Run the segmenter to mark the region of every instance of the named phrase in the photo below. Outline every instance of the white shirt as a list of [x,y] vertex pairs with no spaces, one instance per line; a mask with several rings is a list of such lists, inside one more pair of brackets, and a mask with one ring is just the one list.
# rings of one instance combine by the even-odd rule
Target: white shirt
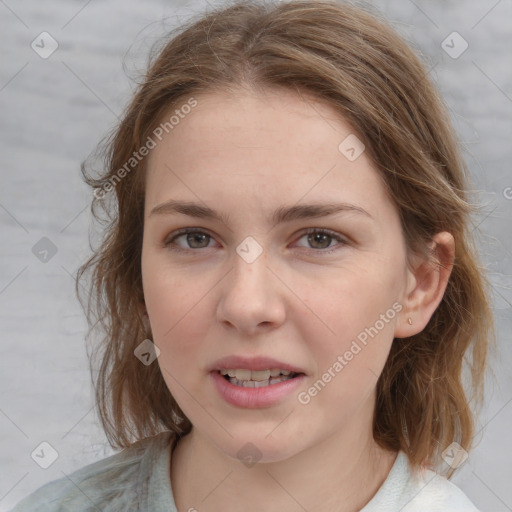
[[[11,512],[83,512],[87,511],[118,512],[136,511],[141,512],[177,512],[172,491],[170,478],[171,432],[164,432],[156,436],[142,440],[116,454],[77,470],[66,478],[55,480],[39,488],[15,506]],[[461,490],[454,484],[430,470],[412,473],[406,454],[400,451],[386,480],[372,499],[360,512],[479,512]]]

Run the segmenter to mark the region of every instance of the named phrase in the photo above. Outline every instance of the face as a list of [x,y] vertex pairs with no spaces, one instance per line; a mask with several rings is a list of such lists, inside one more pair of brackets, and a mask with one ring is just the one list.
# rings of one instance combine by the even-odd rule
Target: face
[[289,91],[241,92],[195,96],[197,105],[159,141],[148,157],[142,263],[143,289],[154,342],[161,351],[157,361],[170,391],[197,431],[226,455],[234,458],[249,441],[258,448],[263,461],[284,460],[346,431],[371,431],[376,384],[392,344],[407,286],[406,250],[397,209],[389,199],[376,169],[364,152],[358,157],[352,128],[327,106]]

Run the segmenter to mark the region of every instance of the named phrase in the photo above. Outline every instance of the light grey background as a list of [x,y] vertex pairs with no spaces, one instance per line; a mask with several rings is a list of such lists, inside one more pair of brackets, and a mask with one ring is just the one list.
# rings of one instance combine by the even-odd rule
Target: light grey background
[[[80,179],[79,165],[119,117],[134,87],[123,67],[124,62],[131,78],[143,69],[149,46],[168,29],[208,6],[204,2],[149,0],[143,2],[54,0],[50,2],[0,0],[1,45],[0,96],[1,119],[0,190],[1,261],[0,266],[0,311],[2,353],[0,371],[0,511],[4,511],[44,483],[111,454],[95,416],[84,340],[86,325],[74,293],[73,274],[89,253],[88,238],[90,193]],[[492,362],[495,378],[489,380],[484,411],[479,419],[480,443],[453,479],[482,511],[512,511],[512,447],[510,429],[512,422],[512,376],[509,367],[512,360],[511,269],[512,174],[510,168],[511,156],[512,72],[510,67],[512,0],[470,1],[439,0],[429,1],[390,0],[375,2],[397,29],[423,54],[431,73],[450,107],[457,132],[466,145],[466,154],[484,209],[475,221],[482,233],[480,249],[493,286],[494,308],[498,330],[499,352]],[[60,46],[48,59],[42,59],[31,47],[31,43],[42,32],[47,30]],[[470,46],[457,60],[445,53],[440,43],[456,30]],[[40,468],[30,455],[44,440],[58,452],[58,459],[47,469]],[[31,250],[42,237],[50,238],[58,253],[42,263]]]

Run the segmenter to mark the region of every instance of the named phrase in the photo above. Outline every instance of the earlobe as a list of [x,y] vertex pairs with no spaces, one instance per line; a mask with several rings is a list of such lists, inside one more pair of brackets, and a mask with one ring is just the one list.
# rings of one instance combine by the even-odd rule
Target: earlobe
[[431,252],[427,259],[422,258],[416,263],[414,268],[408,270],[409,283],[403,303],[403,309],[395,327],[395,338],[401,338],[410,337],[422,331],[426,326],[443,298],[454,263],[455,249],[455,242],[453,236],[447,232],[441,232],[436,234],[428,245]]

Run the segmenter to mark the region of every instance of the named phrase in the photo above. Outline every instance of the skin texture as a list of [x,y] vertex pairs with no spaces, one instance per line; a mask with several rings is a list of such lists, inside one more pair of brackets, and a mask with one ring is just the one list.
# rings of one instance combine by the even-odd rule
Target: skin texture
[[[449,233],[437,234],[432,244],[439,266],[408,255],[397,209],[387,195],[379,174],[364,152],[352,162],[337,147],[354,130],[329,107],[310,98],[285,90],[258,92],[242,89],[234,93],[213,93],[197,96],[198,105],[153,149],[148,159],[142,268],[145,303],[155,343],[161,351],[158,361],[168,388],[194,426],[191,433],[179,442],[172,459],[171,481],[178,509],[206,511],[265,510],[351,511],[360,509],[371,499],[388,474],[396,456],[378,447],[371,434],[377,381],[395,337],[408,337],[422,330],[442,299],[453,261],[454,241]],[[299,391],[306,391],[348,350],[356,337],[396,304],[400,310],[378,332],[308,404],[299,403],[296,391],[271,407],[250,410],[225,403],[213,385],[208,367],[218,359],[230,355],[272,357],[301,368],[307,375]],[[320,218],[301,219],[272,226],[271,216],[279,206],[331,202],[345,202],[368,212],[347,211]],[[150,213],[155,207],[171,199],[196,202],[211,207],[227,217],[226,222],[180,214]],[[264,251],[254,262],[248,264],[235,250],[250,235]],[[258,464],[247,468],[237,457],[237,452],[250,441],[262,455]],[[179,228],[200,228],[207,237],[182,236],[166,246]],[[340,239],[310,235],[304,232],[309,228],[332,230]]]

